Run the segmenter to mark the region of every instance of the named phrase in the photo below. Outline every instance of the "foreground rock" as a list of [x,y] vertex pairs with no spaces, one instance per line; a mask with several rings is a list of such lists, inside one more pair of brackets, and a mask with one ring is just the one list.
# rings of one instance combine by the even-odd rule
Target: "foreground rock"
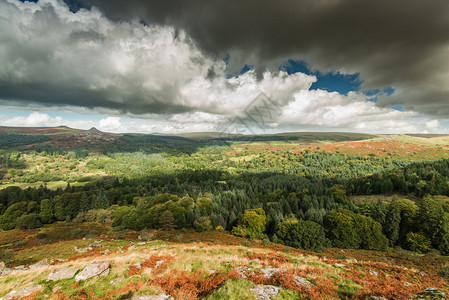
[[39,291],[42,287],[41,285],[33,285],[35,286],[30,286],[22,288],[23,289],[14,290],[7,294],[3,299],[4,300],[20,299],[28,296],[35,292]]
[[425,300],[429,299],[434,300],[443,300],[447,299],[444,292],[443,291],[436,288],[427,288],[426,290],[422,292],[417,294],[415,298],[417,300]]
[[75,278],[76,281],[86,280],[87,279],[98,276],[105,276],[109,274],[109,262],[107,261],[96,261],[91,264],[85,267]]
[[162,295],[158,295],[140,296],[134,296],[130,299],[135,300],[173,300],[174,298],[170,296],[165,294],[160,294]]
[[284,272],[286,271],[278,268],[263,268],[259,270],[263,273],[265,277],[270,278],[276,273],[280,272]]
[[71,278],[79,271],[79,269],[74,267],[61,267],[63,268],[58,268],[52,271],[49,275],[47,279],[47,281],[54,281]]
[[13,269],[9,268],[0,268],[0,276],[3,275],[10,275],[8,274],[12,273]]
[[35,264],[30,265],[29,268],[30,269],[35,269],[49,266],[48,259],[43,259],[45,260],[42,260]]
[[299,276],[295,276],[295,281],[299,286],[303,286],[314,287],[314,284],[304,278]]
[[19,265],[21,266],[17,266],[13,268],[11,273],[9,274],[13,275],[21,273],[21,272],[29,270],[30,269],[23,265]]
[[256,300],[269,300],[271,299],[278,294],[278,293],[282,288],[276,286],[268,285],[258,285],[253,288],[249,290],[257,296]]
[[125,281],[125,277],[123,276],[116,278],[110,281],[110,284],[114,285],[119,283],[123,281],[124,279]]

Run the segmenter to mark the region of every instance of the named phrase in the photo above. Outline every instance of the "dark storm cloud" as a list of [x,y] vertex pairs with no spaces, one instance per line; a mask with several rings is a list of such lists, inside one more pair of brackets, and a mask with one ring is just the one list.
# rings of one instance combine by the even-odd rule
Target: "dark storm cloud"
[[367,90],[392,86],[398,91],[391,96],[379,96],[379,106],[400,105],[426,114],[449,116],[449,50],[449,0],[414,0],[402,1],[380,0],[376,1],[366,0],[281,0],[277,1],[269,0],[226,1],[220,0],[132,0],[126,1],[112,0],[82,0],[85,4],[99,6],[111,19],[129,19],[142,18],[149,24],[170,25],[186,31],[201,49],[215,57],[222,57],[229,53],[237,67],[247,62],[255,64],[255,70],[259,72],[288,58],[305,59],[314,68],[323,71],[340,70],[347,73],[360,72],[361,78],[365,81],[362,87]]
[[180,88],[192,74],[196,76],[206,75],[211,63],[186,41],[185,34],[176,33],[170,28],[154,27],[150,28],[138,23],[114,22],[109,20],[97,11],[80,11],[74,15],[61,1],[41,1],[34,3],[11,0],[0,2],[0,82],[0,100],[16,101],[19,105],[34,102],[44,105],[75,105],[94,109],[102,107],[112,109],[124,114],[143,114],[147,113],[168,114],[190,112],[194,108],[189,104],[180,98]]
[[159,94],[155,93],[147,95],[143,98],[137,98],[135,93],[131,95],[132,99],[126,99],[132,101],[115,102],[110,100],[113,94],[118,94],[121,92],[116,89],[110,87],[107,93],[104,90],[94,91],[74,86],[65,86],[60,84],[54,85],[46,83],[24,83],[11,85],[11,83],[0,82],[0,99],[7,100],[14,100],[21,99],[25,104],[34,103],[40,103],[48,105],[65,106],[74,105],[91,109],[103,108],[107,108],[115,110],[123,114],[131,113],[137,115],[152,112],[159,114],[171,114],[188,112],[192,110],[185,106],[177,104],[164,100],[168,98],[176,98],[176,95],[170,95],[171,88],[164,89],[164,93]]

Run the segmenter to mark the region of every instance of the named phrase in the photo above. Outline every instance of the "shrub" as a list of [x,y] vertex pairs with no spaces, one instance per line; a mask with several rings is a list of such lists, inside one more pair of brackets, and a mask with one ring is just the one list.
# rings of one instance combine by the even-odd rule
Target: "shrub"
[[85,222],[86,213],[84,212],[79,212],[76,216],[72,221],[75,223],[80,223]]
[[199,217],[198,219],[194,221],[194,225],[196,230],[200,232],[211,230],[212,230],[212,225],[211,220],[207,217]]
[[99,211],[98,209],[96,216],[95,221],[99,223],[111,223],[112,221],[112,215],[110,211],[104,209],[100,209]]
[[43,239],[47,238],[47,234],[43,232],[40,232],[36,234],[36,238],[39,239]]
[[0,216],[0,228],[4,230],[8,230],[12,229],[16,227],[16,220],[21,216],[25,214],[27,209],[27,203],[25,202],[19,202],[13,204],[7,208],[4,214]]
[[244,237],[246,236],[246,232],[244,227],[240,225],[239,226],[233,227],[231,233],[234,235]]
[[16,222],[16,228],[25,229],[32,229],[37,228],[42,226],[42,224],[40,221],[40,219],[37,214],[30,214],[28,215],[24,215],[18,218]]
[[232,234],[240,236],[249,236],[252,238],[257,238],[262,239],[266,236],[262,233],[265,231],[266,223],[266,215],[264,210],[260,208],[252,209],[246,210],[239,225],[232,229]]
[[86,212],[88,213],[86,213],[84,218],[86,222],[95,222],[97,215],[97,214],[96,210],[92,209],[88,211]]
[[252,245],[252,243],[250,241],[244,240],[242,242],[241,240],[241,245],[245,246],[246,247],[251,247]]
[[325,215],[324,222],[327,237],[331,240],[333,246],[340,248],[358,248],[370,250],[375,250],[386,251],[388,240],[382,232],[382,227],[379,222],[377,222],[371,218],[343,209],[336,209]]
[[291,219],[283,222],[279,224],[276,234],[279,239],[286,245],[297,248],[309,250],[314,251],[322,251],[328,245],[328,241],[326,238],[324,228],[319,224],[312,221],[300,221]]
[[431,243],[430,239],[425,236],[425,235],[421,233],[417,233],[409,232],[406,237],[406,241],[408,248],[412,251],[420,253],[425,253],[431,250]]
[[438,273],[440,277],[442,277],[444,280],[449,281],[449,264],[447,264],[445,265],[439,269]]
[[177,227],[176,226],[173,214],[171,211],[167,210],[161,216],[159,220],[160,225],[162,230],[173,230]]

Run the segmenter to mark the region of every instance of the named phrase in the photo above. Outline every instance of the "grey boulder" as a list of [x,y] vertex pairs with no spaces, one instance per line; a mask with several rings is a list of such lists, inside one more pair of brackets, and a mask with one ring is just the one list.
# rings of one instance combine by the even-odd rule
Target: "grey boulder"
[[79,269],[74,267],[60,267],[62,268],[58,268],[50,272],[49,277],[48,275],[47,281],[55,281],[64,279],[71,278],[79,271]]
[[85,280],[93,277],[100,276],[105,276],[110,273],[109,272],[109,262],[107,261],[95,261],[89,265],[84,268],[80,273],[75,276],[75,280],[78,281]]

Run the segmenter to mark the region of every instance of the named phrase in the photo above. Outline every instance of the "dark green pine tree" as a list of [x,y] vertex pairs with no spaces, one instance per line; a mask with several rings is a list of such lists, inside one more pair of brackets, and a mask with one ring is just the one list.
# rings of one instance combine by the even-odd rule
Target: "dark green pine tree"
[[160,225],[162,230],[173,230],[177,227],[176,226],[173,214],[171,211],[167,210],[161,216],[159,220]]
[[384,226],[383,225],[384,232],[388,239],[391,246],[395,246],[398,243],[399,239],[400,232],[401,214],[401,209],[396,199],[389,204],[388,209],[388,213],[386,214]]
[[91,204],[90,200],[87,195],[86,193],[83,193],[80,200],[80,211],[85,212],[91,209]]
[[109,202],[104,192],[105,191],[100,191],[96,197],[94,199],[92,207],[94,209],[107,209],[109,206]]

